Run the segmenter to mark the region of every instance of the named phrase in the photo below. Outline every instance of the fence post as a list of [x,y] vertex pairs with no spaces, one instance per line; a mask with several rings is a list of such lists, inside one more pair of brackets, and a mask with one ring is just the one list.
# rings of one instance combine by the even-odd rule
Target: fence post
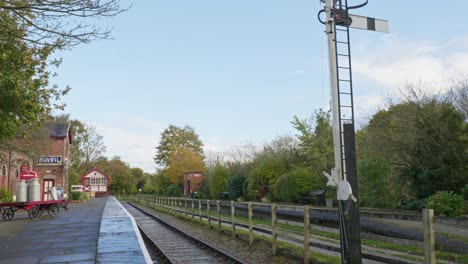
[[194,201],[192,198],[191,202],[192,208],[192,221],[194,221],[194,211],[195,213],[194,205]]
[[208,219],[209,229],[211,229],[211,223],[210,208],[210,200],[207,200],[207,215]]
[[218,227],[218,231],[221,232],[222,230],[220,211],[220,202],[218,199],[217,204],[217,213]]
[[308,206],[304,206],[304,262],[305,264],[309,264],[311,262],[310,255],[310,207]]
[[249,245],[252,246],[254,241],[253,224],[253,219],[252,204],[250,201],[248,204],[248,213],[249,231]]
[[236,237],[236,233],[235,220],[235,212],[234,201],[231,201],[231,209],[232,225],[232,234],[234,238]]
[[198,207],[199,211],[199,221],[201,225],[202,219],[202,212],[201,205],[202,207],[201,198],[199,201],[199,209]]
[[277,236],[278,238],[277,229],[277,213],[276,215],[277,208],[276,204],[272,204],[271,210],[272,224],[272,254],[273,256],[277,255],[278,245]]
[[435,249],[435,243],[434,220],[434,216],[433,209],[423,209],[423,213],[424,235],[424,247],[425,263],[428,264],[435,264],[436,262]]

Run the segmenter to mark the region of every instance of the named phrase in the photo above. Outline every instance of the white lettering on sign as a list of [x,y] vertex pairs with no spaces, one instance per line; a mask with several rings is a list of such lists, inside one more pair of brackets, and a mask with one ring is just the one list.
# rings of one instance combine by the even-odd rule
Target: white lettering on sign
[[62,157],[60,156],[42,156],[38,158],[38,163],[53,164],[61,163],[62,159]]

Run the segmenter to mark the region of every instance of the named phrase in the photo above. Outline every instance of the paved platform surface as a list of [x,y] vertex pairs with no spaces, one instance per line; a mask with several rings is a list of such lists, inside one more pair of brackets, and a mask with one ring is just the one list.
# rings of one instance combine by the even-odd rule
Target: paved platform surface
[[110,196],[105,206],[102,217],[98,243],[97,258],[96,263],[152,263],[139,232],[134,232],[138,229],[134,219],[113,196]]
[[[147,250],[139,248],[139,255],[136,249],[139,244],[138,236],[130,231],[133,218],[128,217],[124,220],[125,211],[117,209],[120,205],[113,197],[92,199],[84,203],[70,203],[68,212],[60,207],[60,213],[54,218],[47,217],[47,213],[39,219],[30,220],[24,210],[17,211],[13,220],[8,223],[0,219],[0,264],[59,263],[87,264],[92,263],[147,263],[144,254]],[[109,248],[113,248],[114,242],[112,237],[116,237],[116,242],[120,241],[119,250],[133,256],[134,260],[139,262],[129,261],[121,256],[120,261],[107,258],[106,253],[110,253]],[[120,214],[121,225],[112,227],[117,222],[109,221],[113,214]],[[125,248],[121,242],[125,239],[130,247]],[[117,250],[112,254],[119,255]]]

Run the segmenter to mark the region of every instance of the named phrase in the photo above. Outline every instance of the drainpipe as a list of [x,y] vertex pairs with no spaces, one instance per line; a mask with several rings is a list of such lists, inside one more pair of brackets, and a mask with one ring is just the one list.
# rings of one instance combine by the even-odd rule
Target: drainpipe
[[10,191],[11,191],[10,188],[10,182],[11,166],[11,149],[9,150],[8,165],[7,181],[7,190]]

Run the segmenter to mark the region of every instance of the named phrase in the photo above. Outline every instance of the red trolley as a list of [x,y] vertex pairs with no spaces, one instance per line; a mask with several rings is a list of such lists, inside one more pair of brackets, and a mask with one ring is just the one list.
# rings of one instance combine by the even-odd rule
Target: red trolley
[[5,221],[11,221],[14,217],[15,213],[20,209],[27,211],[30,219],[33,219],[42,215],[45,210],[50,217],[55,217],[59,212],[59,206],[67,210],[68,200],[66,199],[58,199],[60,200],[36,201],[22,202],[0,203],[0,211],[2,212],[2,216]]

